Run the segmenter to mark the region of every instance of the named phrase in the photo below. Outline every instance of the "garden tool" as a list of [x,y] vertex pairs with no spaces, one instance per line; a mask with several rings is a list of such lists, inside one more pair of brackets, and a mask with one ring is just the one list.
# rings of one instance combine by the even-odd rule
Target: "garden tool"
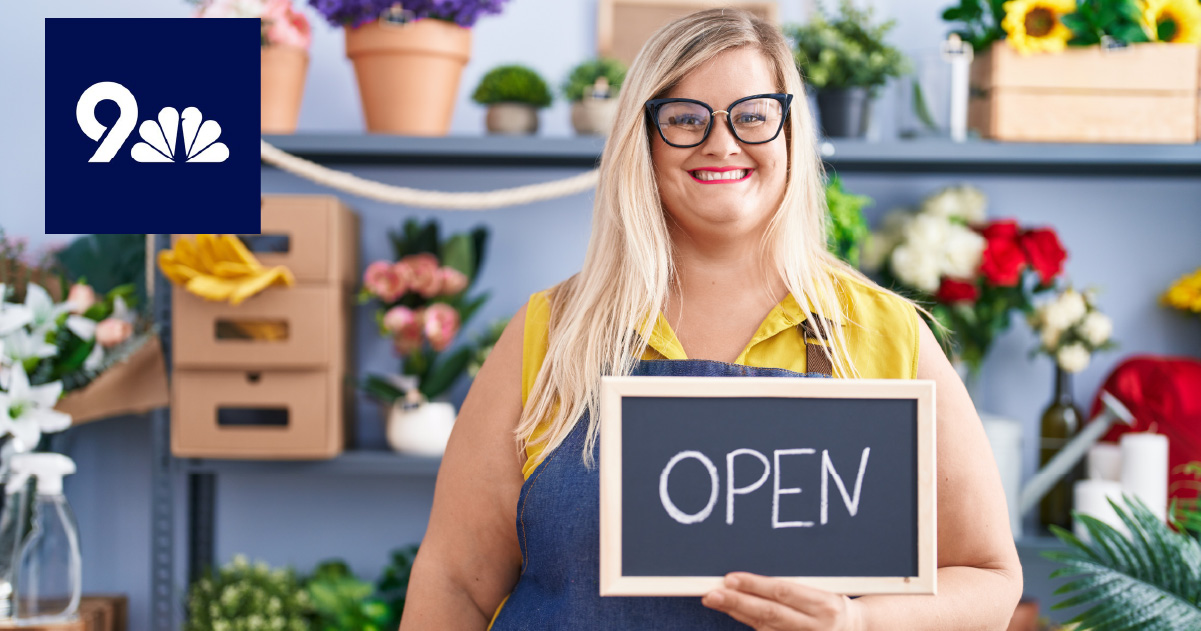
[[295,282],[293,275],[285,266],[265,268],[235,235],[197,234],[194,242],[186,237],[178,238],[173,249],[160,251],[158,257],[159,267],[167,278],[191,293],[206,300],[225,301],[235,305],[273,285],[290,286]]

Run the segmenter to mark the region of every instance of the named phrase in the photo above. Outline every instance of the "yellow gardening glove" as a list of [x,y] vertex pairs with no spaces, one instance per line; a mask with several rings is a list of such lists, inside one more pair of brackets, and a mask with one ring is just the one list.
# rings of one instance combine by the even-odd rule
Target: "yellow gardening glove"
[[178,239],[173,249],[160,251],[158,255],[159,268],[169,280],[201,298],[213,301],[227,301],[235,305],[273,285],[290,286],[295,282],[293,275],[284,265],[265,269],[239,239],[232,235],[198,234],[194,241],[186,237]]

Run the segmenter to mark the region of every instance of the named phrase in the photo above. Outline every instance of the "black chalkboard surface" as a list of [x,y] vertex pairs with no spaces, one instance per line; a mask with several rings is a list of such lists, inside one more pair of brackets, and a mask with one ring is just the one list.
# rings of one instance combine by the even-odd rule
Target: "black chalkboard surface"
[[718,586],[726,572],[741,571],[791,578],[816,587],[846,594],[935,592],[935,486],[934,383],[929,381],[700,377],[621,377],[603,379],[601,417],[601,595],[700,595]]

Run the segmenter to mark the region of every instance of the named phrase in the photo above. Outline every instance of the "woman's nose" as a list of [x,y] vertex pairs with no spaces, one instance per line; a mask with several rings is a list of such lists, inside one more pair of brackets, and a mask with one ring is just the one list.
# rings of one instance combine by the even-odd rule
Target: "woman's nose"
[[[719,111],[714,113],[710,133],[700,149],[707,155],[725,156],[741,152],[739,142],[731,131],[727,122],[729,116],[728,112]],[[724,120],[719,119],[718,115],[725,116]]]

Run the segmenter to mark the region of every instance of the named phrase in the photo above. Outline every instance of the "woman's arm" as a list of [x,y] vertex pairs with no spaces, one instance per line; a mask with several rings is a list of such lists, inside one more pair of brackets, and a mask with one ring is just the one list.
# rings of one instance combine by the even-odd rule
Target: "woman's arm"
[[510,593],[519,576],[522,558],[516,535],[516,507],[523,478],[513,433],[521,412],[521,368],[525,310],[524,306],[512,319],[479,372],[460,410],[439,471],[430,521],[414,565],[401,627],[402,631],[486,628],[501,601]]
[[713,591],[702,602],[758,629],[797,629],[862,631],[887,630],[957,631],[1006,629],[1023,589],[1022,571],[1012,537],[1003,491],[989,444],[970,398],[928,327],[921,321],[918,378],[936,381],[937,397],[938,595],[868,595],[855,600],[781,580],[740,573],[727,576],[727,588]]

